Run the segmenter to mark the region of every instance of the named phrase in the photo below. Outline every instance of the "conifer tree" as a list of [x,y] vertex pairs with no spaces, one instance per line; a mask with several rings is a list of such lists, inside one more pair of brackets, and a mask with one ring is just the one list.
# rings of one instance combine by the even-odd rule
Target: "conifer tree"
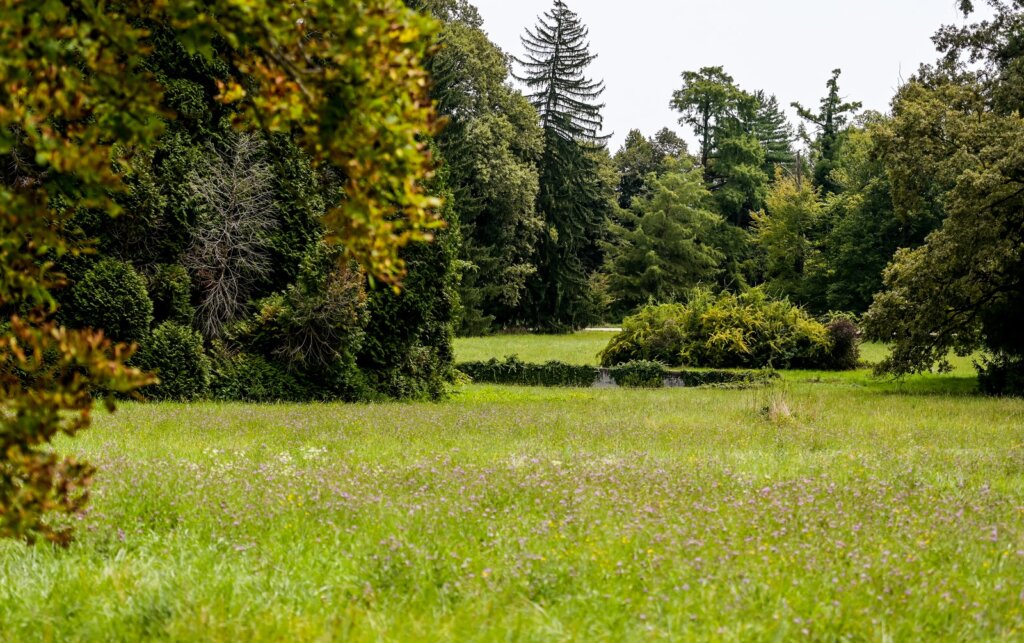
[[761,89],[752,94],[759,104],[752,123],[754,132],[764,150],[765,156],[764,171],[770,177],[775,177],[777,168],[791,166],[795,160],[795,156],[792,146],[794,138],[794,132],[785,114],[781,109],[776,96],[768,94]]
[[608,138],[600,135],[603,124],[601,110],[605,105],[594,103],[604,92],[604,82],[591,80],[585,76],[584,70],[598,56],[589,53],[588,29],[562,0],[555,0],[553,8],[542,16],[533,30],[527,29],[521,40],[526,52],[525,57],[517,60],[525,73],[515,76],[533,92],[527,96],[539,112],[543,129],[564,140],[580,143],[602,142]]
[[766,155],[754,126],[757,117],[758,101],[755,96],[739,88],[732,77],[720,67],[705,67],[698,72],[683,72],[684,86],[674,93],[671,106],[682,113],[679,123],[691,126],[700,143],[700,158],[708,188],[714,195],[722,215],[742,228],[750,222],[750,213],[761,207],[769,179],[764,169]]
[[700,284],[713,284],[720,278],[725,255],[714,245],[720,228],[726,225],[717,214],[706,209],[710,196],[698,171],[687,171],[674,161],[667,161],[662,175],[650,174],[647,178],[647,190],[633,200],[630,210],[621,214],[624,225],[611,225],[612,240],[608,245],[608,291],[613,298],[612,311],[616,318],[633,313],[639,307],[651,302],[665,303],[682,301],[689,290]]
[[664,127],[653,137],[645,138],[640,131],[635,129],[630,131],[623,145],[613,158],[614,163],[619,174],[618,193],[618,202],[620,207],[629,208],[634,198],[644,192],[648,175],[652,174],[659,176],[663,174],[671,161],[679,161],[687,155],[687,144],[673,131]]
[[602,172],[603,163],[611,164],[603,147],[601,104],[596,103],[604,89],[603,83],[586,78],[585,69],[597,57],[589,53],[588,30],[562,0],[555,0],[554,5],[522,39],[527,54],[517,61],[524,71],[517,77],[530,91],[528,98],[538,111],[544,133],[544,152],[539,164],[540,178],[538,213],[544,217],[545,229],[540,236],[536,254],[537,273],[531,277],[520,313],[520,322],[532,328],[559,331],[582,327],[591,321],[594,306],[589,278],[603,262],[600,243],[609,213],[614,206],[614,186],[608,173]]

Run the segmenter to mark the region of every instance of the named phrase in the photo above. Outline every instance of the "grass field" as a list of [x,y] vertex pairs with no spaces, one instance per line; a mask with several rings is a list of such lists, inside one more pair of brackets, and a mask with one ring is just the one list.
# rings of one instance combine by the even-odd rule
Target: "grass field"
[[461,338],[456,340],[456,353],[459,361],[485,361],[493,357],[501,359],[514,354],[525,362],[540,363],[553,360],[573,364],[597,365],[599,361],[597,355],[608,343],[615,333],[594,331],[589,331],[568,335],[535,335],[513,334],[476,338]]
[[[100,467],[90,512],[76,522],[80,540],[66,551],[0,542],[0,640],[11,640],[651,640],[1014,640],[1024,636],[1024,400],[976,398],[966,361],[952,375],[914,378],[901,383],[855,374],[790,373],[771,389],[573,390],[468,386],[442,404],[259,406],[233,405],[128,405],[64,448],[86,456]],[[544,337],[460,341],[459,359],[499,356],[513,343],[524,360],[546,350]],[[559,339],[556,358],[589,361],[593,336]]]

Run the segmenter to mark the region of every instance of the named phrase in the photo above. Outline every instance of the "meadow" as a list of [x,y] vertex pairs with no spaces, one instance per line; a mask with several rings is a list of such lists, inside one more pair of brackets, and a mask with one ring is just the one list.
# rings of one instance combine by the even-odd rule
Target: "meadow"
[[[75,521],[79,539],[67,550],[0,542],[0,640],[296,640],[952,640],[1024,639],[1024,400],[976,397],[969,360],[958,360],[954,373],[895,381],[874,379],[867,370],[846,374],[793,372],[772,387],[748,390],[680,389],[645,391],[464,386],[445,403],[357,405],[128,404],[61,449],[87,458],[99,467],[90,510]],[[567,338],[503,337],[458,342],[459,360],[518,355],[589,363],[608,336],[583,334]],[[865,360],[879,359],[885,347],[868,346]]]

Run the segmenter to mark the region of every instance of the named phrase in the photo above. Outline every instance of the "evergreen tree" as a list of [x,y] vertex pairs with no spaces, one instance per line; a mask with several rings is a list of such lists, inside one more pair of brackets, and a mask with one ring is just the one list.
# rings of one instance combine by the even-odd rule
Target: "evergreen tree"
[[621,216],[631,225],[612,225],[612,242],[608,244],[608,290],[613,299],[612,312],[618,318],[632,313],[639,307],[650,302],[663,303],[682,301],[688,290],[702,283],[714,283],[719,276],[724,255],[710,241],[717,226],[725,225],[717,214],[706,209],[710,197],[698,172],[681,172],[678,165],[670,162],[668,171],[660,177],[652,174],[648,178],[648,193],[635,199],[630,210]]
[[532,328],[561,331],[586,326],[594,316],[590,276],[603,263],[599,243],[614,202],[613,185],[607,181],[601,167],[608,154],[603,148],[601,105],[596,103],[603,90],[603,84],[586,78],[585,69],[596,57],[589,53],[588,31],[576,15],[560,0],[556,0],[553,7],[521,40],[528,54],[519,62],[524,71],[518,78],[533,92],[528,97],[539,113],[544,135],[544,152],[539,164],[540,176],[538,211],[544,218],[545,228],[540,237],[536,255],[537,273],[530,278],[526,297],[519,313],[521,323]]
[[792,103],[801,118],[813,124],[818,130],[818,136],[814,144],[817,157],[814,166],[814,184],[822,190],[824,194],[832,194],[838,191],[840,187],[831,175],[840,153],[841,137],[851,115],[861,109],[862,102],[844,102],[840,94],[838,80],[842,71],[836,68],[827,84],[828,93],[821,101],[819,111],[815,113],[796,102]]
[[792,166],[796,160],[792,145],[795,137],[792,127],[774,95],[768,95],[763,90],[759,90],[753,94],[758,103],[753,122],[753,130],[765,153],[764,171],[770,177],[775,177],[777,168],[781,167],[786,168]]
[[509,86],[509,58],[485,36],[478,11],[465,0],[426,0],[422,6],[443,21],[439,49],[427,64],[434,80],[433,95],[440,113],[450,120],[436,140],[445,161],[463,241],[460,250],[462,277],[459,290],[462,306],[459,332],[465,335],[486,334],[495,325],[508,325],[523,298],[528,277],[535,273],[534,256],[538,237],[545,225],[537,213],[538,173],[536,165],[543,151],[543,137],[536,111],[522,94]]
[[545,13],[533,30],[527,29],[521,40],[526,52],[525,57],[516,61],[523,67],[524,75],[515,77],[534,92],[527,96],[540,114],[542,126],[546,132],[566,141],[580,143],[604,141],[608,138],[600,135],[603,124],[601,110],[605,105],[594,103],[604,92],[604,82],[588,79],[583,71],[598,56],[589,53],[588,30],[575,13],[570,10],[562,0],[555,0],[552,10]]

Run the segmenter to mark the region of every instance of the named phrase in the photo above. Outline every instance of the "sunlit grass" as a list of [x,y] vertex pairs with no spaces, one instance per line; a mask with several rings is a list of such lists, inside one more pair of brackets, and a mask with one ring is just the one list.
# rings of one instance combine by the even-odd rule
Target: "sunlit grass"
[[504,334],[478,338],[460,338],[456,340],[456,352],[458,361],[485,361],[494,357],[501,359],[514,355],[527,362],[538,363],[549,361],[559,361],[572,364],[584,364],[597,365],[599,361],[597,355],[606,346],[615,333],[595,331],[587,331],[569,335],[548,335]]
[[970,371],[891,382],[860,371],[848,374],[789,373],[775,388],[749,390],[679,389],[652,391],[465,386],[448,403],[360,405],[128,405],[76,440],[59,445],[100,465],[91,511],[76,523],[80,540],[67,551],[0,543],[0,641],[267,640],[789,640],[985,640],[1018,638],[1024,626],[1024,401],[967,395]]

